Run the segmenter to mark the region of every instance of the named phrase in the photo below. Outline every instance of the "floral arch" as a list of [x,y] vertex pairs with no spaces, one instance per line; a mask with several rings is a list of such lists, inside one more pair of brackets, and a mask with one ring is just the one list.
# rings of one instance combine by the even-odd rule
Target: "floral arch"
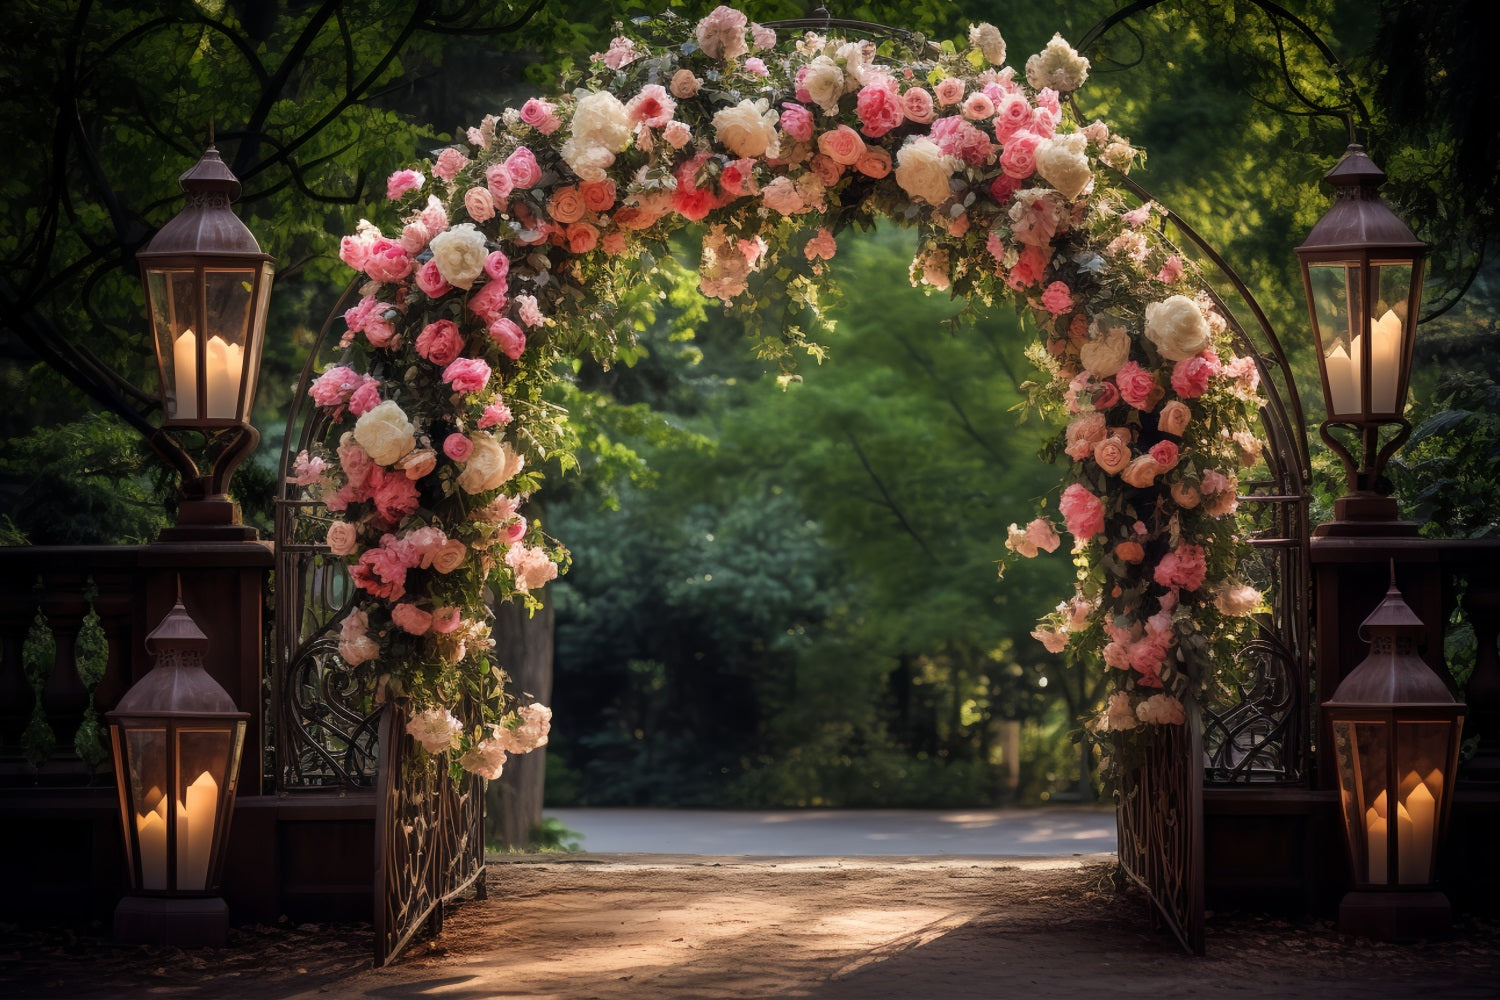
[[[372,671],[382,695],[405,705],[415,739],[478,776],[497,777],[507,756],[545,743],[551,712],[541,705],[512,706],[502,666],[493,662],[485,597],[527,602],[568,563],[566,549],[525,515],[542,460],[567,450],[566,414],[548,399],[560,361],[589,353],[607,362],[619,347],[613,318],[623,293],[642,278],[643,256],[687,223],[702,223],[701,291],[736,307],[751,275],[798,256],[812,264],[802,296],[816,310],[816,279],[837,251],[834,220],[885,219],[920,229],[912,284],[990,302],[1002,298],[1037,320],[1031,402],[1056,423],[1056,451],[1069,459],[1057,506],[1078,569],[1076,586],[1031,634],[1049,650],[1110,674],[1117,684],[1093,729],[1139,732],[1184,722],[1182,699],[1200,693],[1242,643],[1262,595],[1242,581],[1237,472],[1258,462],[1259,369],[1253,356],[1235,356],[1228,322],[1194,270],[1159,233],[1156,205],[1132,201],[1123,178],[1142,155],[1103,122],[1082,123],[1066,97],[1085,82],[1089,64],[1059,36],[1015,70],[993,25],[972,26],[966,43],[852,39],[811,30],[787,39],[723,6],[693,26],[666,20],[667,45],[621,35],[568,94],[534,98],[485,120],[432,160],[391,174],[386,227],[365,221],[341,242],[340,257],[359,274],[359,302],[344,315],[346,358],[314,379],[309,394],[330,428],[325,440],[296,456],[291,484],[334,514],[325,545],[347,563],[357,600],[341,624],[338,653],[350,667]],[[1025,558],[1060,548],[1056,521],[1045,511],[1019,513],[1003,547]]]

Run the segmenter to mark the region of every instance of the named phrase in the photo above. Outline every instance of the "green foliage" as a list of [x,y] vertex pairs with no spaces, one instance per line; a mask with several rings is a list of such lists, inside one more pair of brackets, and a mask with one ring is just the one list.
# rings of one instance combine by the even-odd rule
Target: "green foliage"
[[[32,690],[33,700],[31,716],[22,734],[22,750],[27,761],[34,768],[39,768],[50,758],[56,741],[43,706],[43,693],[56,665],[56,641],[47,617],[39,606],[23,642],[22,653],[23,673]],[[40,594],[40,580],[37,589]]]
[[1494,499],[1500,492],[1500,386],[1488,375],[1478,372],[1459,372],[1444,377],[1438,384],[1431,402],[1414,407],[1410,415],[1415,428],[1401,452],[1390,462],[1389,474],[1402,500],[1405,515],[1423,524],[1423,534],[1435,537],[1464,538],[1490,537],[1500,531],[1500,514]]
[[75,638],[74,655],[76,672],[84,688],[86,699],[84,714],[74,738],[74,749],[80,759],[93,771],[110,758],[94,701],[95,689],[104,677],[108,662],[108,642],[94,604],[98,591],[93,579],[89,577],[84,594],[88,608]]
[[154,540],[167,522],[167,506],[171,492],[138,432],[108,413],[88,413],[77,419],[51,426],[39,426],[0,445],[0,487],[10,504],[12,523],[32,545],[70,545],[114,542],[141,543]]

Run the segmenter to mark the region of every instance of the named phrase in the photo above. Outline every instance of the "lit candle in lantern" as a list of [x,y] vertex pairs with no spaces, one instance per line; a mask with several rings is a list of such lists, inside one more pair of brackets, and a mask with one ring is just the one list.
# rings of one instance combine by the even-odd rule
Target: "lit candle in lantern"
[[170,415],[176,418],[194,418],[198,416],[196,335],[189,327],[175,339],[173,346],[173,364],[176,392],[175,412]]
[[1343,344],[1338,344],[1325,358],[1325,368],[1334,411],[1341,414],[1358,413],[1361,408],[1360,374],[1361,342],[1357,338],[1353,344],[1354,353],[1352,357]]
[[141,865],[141,888],[163,890],[167,889],[167,859],[166,796],[158,787],[152,787],[145,797],[146,801],[155,803],[146,813],[136,815],[137,836]]
[[185,799],[178,802],[177,833],[178,868],[178,889],[206,889],[218,800],[218,786],[209,772],[204,772],[185,789]]
[[1391,412],[1395,410],[1397,382],[1399,377],[1402,322],[1392,310],[1387,310],[1379,320],[1371,322],[1372,361],[1372,410],[1379,412]]
[[[1404,799],[1405,810],[1411,819],[1412,831],[1410,845],[1401,845],[1401,883],[1424,883],[1430,880],[1434,840],[1436,832],[1436,798],[1427,784],[1413,770],[1402,783],[1411,786]],[[1440,785],[1441,773],[1434,772]]]
[[1367,841],[1368,853],[1367,866],[1368,880],[1373,883],[1384,883],[1387,877],[1388,867],[1388,840],[1386,794],[1383,790],[1377,797],[1374,803],[1366,812]]
[[218,418],[231,418],[235,416],[238,402],[239,378],[243,363],[243,351],[241,345],[228,343],[216,334],[208,340],[206,347],[207,398],[206,416]]

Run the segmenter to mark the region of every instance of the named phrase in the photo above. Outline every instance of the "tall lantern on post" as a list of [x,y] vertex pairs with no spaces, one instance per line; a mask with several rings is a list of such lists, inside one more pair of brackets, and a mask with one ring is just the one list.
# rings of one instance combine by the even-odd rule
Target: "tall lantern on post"
[[[1335,188],[1335,201],[1296,250],[1300,259],[1327,412],[1319,434],[1345,465],[1346,493],[1336,502],[1335,521],[1318,527],[1316,535],[1415,534],[1416,525],[1398,521],[1399,511],[1381,474],[1388,460],[1412,432],[1404,415],[1426,247],[1381,199],[1377,191],[1386,176],[1358,144],[1351,144],[1338,164],[1325,177]],[[1358,458],[1331,431],[1342,427],[1357,436]],[[1382,430],[1396,428],[1382,445]]]
[[[238,506],[228,497],[228,485],[236,466],[258,443],[258,431],[250,424],[274,264],[230,207],[242,188],[211,142],[199,162],[179,177],[187,203],[138,254],[159,367],[163,421],[151,444],[183,474],[178,525],[163,533],[163,540],[246,540],[256,538],[254,529],[241,525]],[[203,435],[210,464],[205,472],[171,433],[187,431]]]
[[230,912],[217,890],[249,713],[237,711],[233,699],[203,668],[209,641],[186,611],[179,592],[176,604],[145,641],[156,661],[151,670],[127,691],[108,715],[132,894],[121,900],[114,915],[115,936],[124,940],[192,946],[222,946],[227,936]]
[[1331,725],[1354,888],[1341,903],[1339,921],[1343,930],[1389,940],[1415,939],[1442,929],[1452,920],[1449,902],[1435,887],[1438,857],[1452,801],[1465,708],[1415,650],[1424,625],[1398,592],[1393,576],[1387,595],[1360,627],[1371,646],[1370,653],[1341,683],[1323,706]]

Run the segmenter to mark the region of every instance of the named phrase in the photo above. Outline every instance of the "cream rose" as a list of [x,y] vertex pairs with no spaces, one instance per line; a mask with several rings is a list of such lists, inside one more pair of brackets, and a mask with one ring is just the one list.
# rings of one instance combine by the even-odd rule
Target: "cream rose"
[[348,666],[356,666],[378,657],[380,650],[379,644],[367,635],[361,633],[356,635],[342,636],[339,641],[338,647],[339,655]]
[[583,97],[577,104],[571,121],[570,136],[561,148],[560,155],[580,178],[587,181],[605,180],[605,169],[613,164],[615,153],[622,151],[629,145],[633,132],[627,108],[613,95],[605,90]]
[[1174,295],[1161,302],[1147,304],[1145,311],[1145,335],[1157,348],[1163,358],[1173,361],[1180,361],[1198,354],[1210,345],[1209,325],[1194,300],[1182,295]]
[[984,57],[991,66],[1003,66],[1006,55],[1006,45],[1000,32],[994,25],[987,23],[971,25],[969,31],[969,41]]
[[845,80],[843,70],[827,55],[819,55],[807,65],[807,72],[802,76],[801,85],[807,92],[811,101],[819,106],[825,114],[832,115],[837,114],[839,100],[845,89]]
[[1086,81],[1090,64],[1089,60],[1082,56],[1065,41],[1060,34],[1055,34],[1043,51],[1028,58],[1025,69],[1028,83],[1037,90],[1049,87],[1061,93],[1067,93],[1077,89]]
[[919,137],[907,140],[897,154],[897,165],[894,172],[898,185],[911,196],[934,206],[940,205],[950,199],[952,193],[950,185],[952,170],[950,158],[945,156],[937,145],[929,139]]
[[358,418],[353,433],[354,438],[371,460],[382,466],[392,466],[415,448],[415,428],[395,400],[386,400]]
[[1132,339],[1123,327],[1109,327],[1102,336],[1085,343],[1080,350],[1080,360],[1086,370],[1100,380],[1116,374],[1129,358]]
[[720,110],[713,118],[717,141],[737,156],[746,158],[779,155],[778,135],[776,130],[779,114],[773,110],[768,110],[769,102],[765,99],[741,101],[738,105]]
[[1261,602],[1261,593],[1253,587],[1232,582],[1226,582],[1217,589],[1215,596],[1215,606],[1222,613],[1229,616],[1242,616],[1250,614]]
[[482,273],[488,252],[484,235],[471,223],[463,223],[451,227],[431,239],[429,245],[435,265],[445,281],[457,288],[467,290]]
[[473,449],[458,480],[459,487],[470,494],[475,494],[498,488],[521,471],[524,466],[524,458],[513,450],[508,443],[499,441],[492,435],[482,432],[476,432],[470,435]]
[[332,524],[327,531],[326,542],[332,554],[338,556],[346,556],[354,553],[357,549],[357,530],[355,526],[347,522],[339,521]]
[[1086,190],[1094,178],[1086,153],[1087,139],[1080,132],[1053,137],[1041,143],[1036,150],[1036,172],[1070,201],[1076,198]]

